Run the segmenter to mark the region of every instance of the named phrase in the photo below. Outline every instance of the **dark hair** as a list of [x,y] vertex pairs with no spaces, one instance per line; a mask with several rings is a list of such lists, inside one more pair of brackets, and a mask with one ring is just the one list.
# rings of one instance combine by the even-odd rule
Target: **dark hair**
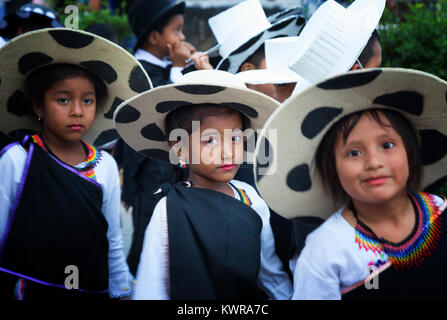
[[138,43],[137,47],[140,48],[146,43],[148,38],[152,31],[155,31],[161,34],[162,34],[164,29],[169,23],[172,17],[173,17],[179,14],[180,13],[173,13],[167,16],[163,16],[156,20],[146,31],[139,39],[142,40]]
[[[365,115],[369,116],[382,126],[391,127],[399,134],[403,141],[407,156],[409,168],[409,177],[407,183],[407,189],[415,191],[419,188],[422,177],[422,168],[418,142],[415,130],[409,121],[399,112],[389,109],[368,109],[351,114],[341,119],[332,126],[326,134],[319,145],[315,156],[316,168],[325,189],[332,196],[335,201],[349,201],[349,197],[344,191],[339,180],[335,162],[335,143],[340,136],[345,143],[348,137],[359,121],[361,117]],[[390,125],[383,122],[379,115],[383,115],[389,121]]]
[[245,63],[250,63],[254,65],[255,67],[259,69],[260,66],[263,59],[265,59],[265,52],[264,50],[265,46],[263,43],[256,51],[243,62],[239,68],[238,72],[242,71],[241,70],[242,65]]
[[366,66],[370,60],[374,55],[374,46],[376,43],[380,43],[380,38],[378,33],[377,30],[374,30],[371,36],[362,52],[358,58],[358,59],[362,65],[362,66]]
[[[169,144],[169,136],[172,131],[176,129],[185,129],[190,135],[192,132],[192,121],[202,121],[205,117],[210,116],[222,115],[239,114],[242,121],[243,130],[249,127],[250,121],[247,116],[232,108],[215,104],[194,104],[196,105],[191,105],[180,107],[168,113],[165,119],[165,136]],[[174,166],[175,182],[186,180],[187,175],[187,171],[176,166]]]
[[96,112],[98,113],[104,105],[107,98],[107,88],[103,80],[88,70],[76,65],[60,63],[62,64],[52,64],[38,69],[30,73],[25,80],[25,88],[27,93],[31,100],[37,102],[42,106],[44,105],[45,92],[57,82],[76,77],[88,78],[94,86],[96,95]]

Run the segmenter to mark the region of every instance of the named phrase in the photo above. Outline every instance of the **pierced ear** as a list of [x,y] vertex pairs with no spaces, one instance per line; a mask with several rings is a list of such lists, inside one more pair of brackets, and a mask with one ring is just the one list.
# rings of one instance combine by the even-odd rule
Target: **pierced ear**
[[249,62],[244,62],[246,63],[243,63],[240,69],[242,71],[256,70],[257,69],[255,65]]
[[43,112],[41,104],[34,101],[33,103],[32,101],[33,109],[33,110],[37,117],[42,118],[43,116]]
[[188,154],[187,150],[183,145],[181,141],[175,142],[176,141],[172,141],[170,142],[169,143],[171,148],[171,152],[173,152],[176,156],[177,158],[182,160],[188,163]]

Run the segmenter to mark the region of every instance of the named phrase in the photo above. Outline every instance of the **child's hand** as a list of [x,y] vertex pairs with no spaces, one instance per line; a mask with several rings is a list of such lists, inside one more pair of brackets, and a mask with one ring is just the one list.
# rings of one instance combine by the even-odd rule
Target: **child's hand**
[[202,52],[195,52],[190,58],[194,63],[196,70],[212,70],[213,68],[209,61],[209,56],[206,54]]
[[193,46],[187,42],[181,41],[172,46],[171,44],[167,44],[167,46],[169,53],[170,58],[172,62],[172,65],[176,67],[185,67],[186,63],[185,61],[192,55],[191,50],[195,50]]

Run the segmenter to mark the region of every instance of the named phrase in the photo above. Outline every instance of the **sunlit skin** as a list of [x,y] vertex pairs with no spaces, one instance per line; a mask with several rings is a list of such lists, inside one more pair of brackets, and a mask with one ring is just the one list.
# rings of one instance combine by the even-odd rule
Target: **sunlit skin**
[[[399,134],[391,127],[382,126],[368,115],[363,115],[348,137],[345,143],[339,135],[335,145],[335,153],[336,167],[340,182],[344,190],[351,198],[360,220],[367,224],[377,235],[393,242],[399,242],[406,238],[411,232],[415,223],[415,219],[413,207],[407,195],[407,183],[409,175],[409,168],[407,156],[403,141]],[[343,215],[354,227],[356,222],[350,210],[345,209]],[[389,125],[389,121],[381,114],[382,122]]]
[[[267,95],[274,99],[277,99],[275,86],[271,83],[261,84],[253,85],[255,84],[250,84],[246,83],[247,88],[254,90]],[[255,70],[260,69],[266,69],[266,59],[264,58],[260,63],[258,68],[251,63],[244,63],[241,67],[241,71]]]
[[[200,135],[196,132],[197,136],[193,132],[190,136],[189,143],[190,147],[188,151],[188,162],[192,162],[196,159],[200,159],[200,163],[188,163],[189,173],[188,180],[192,182],[194,187],[203,188],[222,192],[230,196],[234,197],[233,191],[228,184],[235,176],[242,162],[243,156],[243,140],[242,121],[239,113],[232,113],[230,114],[222,114],[214,116],[207,116],[203,118],[200,124]],[[193,146],[195,137],[199,137],[199,148]]]
[[291,96],[296,85],[296,82],[292,82],[294,83],[275,84],[274,83],[276,100],[282,103]]
[[87,156],[80,140],[87,132],[94,122],[96,110],[96,95],[94,86],[89,79],[82,77],[73,77],[57,82],[45,92],[43,106],[35,102],[34,105],[34,110],[38,117],[42,118],[42,126],[41,135],[46,144],[55,155],[63,161],[71,165],[76,165],[84,161]]

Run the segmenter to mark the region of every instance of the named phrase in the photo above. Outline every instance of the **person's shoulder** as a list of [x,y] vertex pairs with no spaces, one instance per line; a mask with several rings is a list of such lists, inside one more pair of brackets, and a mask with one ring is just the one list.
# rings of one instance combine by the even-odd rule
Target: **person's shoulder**
[[254,193],[252,192],[257,193],[257,192],[254,187],[247,183],[239,180],[231,180],[230,183],[234,185],[236,187],[240,189],[242,189],[247,192]]
[[97,151],[99,154],[99,163],[102,163],[103,165],[112,166],[117,166],[116,161],[112,155],[107,151],[101,149],[97,149]]
[[1,150],[0,151],[0,158],[4,161],[20,162],[21,160],[25,161],[27,155],[27,151],[25,150],[21,144],[16,142],[17,143],[12,143],[6,146]]

